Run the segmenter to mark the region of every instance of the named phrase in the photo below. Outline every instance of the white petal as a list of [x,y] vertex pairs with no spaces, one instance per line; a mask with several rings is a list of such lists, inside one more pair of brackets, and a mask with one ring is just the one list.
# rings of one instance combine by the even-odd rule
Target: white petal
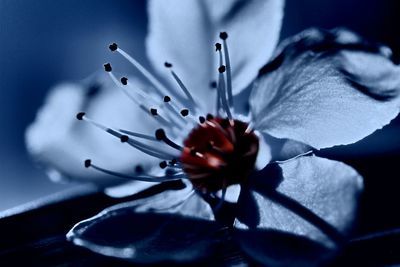
[[[283,263],[292,261],[291,255],[299,257],[292,249],[296,249],[287,244],[282,254],[286,254],[287,258],[277,259],[275,255],[271,255],[273,248],[267,247],[264,239],[272,233],[288,235],[310,241],[314,244],[319,243],[322,248],[336,248],[340,239],[348,233],[355,218],[358,197],[362,187],[362,179],[358,173],[349,166],[339,162],[312,156],[305,156],[280,164],[274,164],[267,166],[265,170],[256,177],[249,179],[249,188],[243,188],[239,201],[239,214],[235,224],[239,231],[241,237],[239,241],[244,250],[259,261],[270,261],[280,263],[272,266],[284,266]],[[327,255],[315,255],[314,261],[317,261],[319,256],[323,257]]]
[[173,63],[175,70],[187,86],[200,101],[210,99],[210,94],[214,92],[208,87],[211,81],[216,80],[217,74],[217,62],[218,56],[214,50],[215,41],[221,42],[218,37],[220,32],[225,31],[229,34],[228,43],[231,61],[234,93],[237,93],[244,89],[256,76],[259,70],[268,60],[278,40],[283,13],[283,0],[268,0],[260,1],[256,0],[246,1],[237,0],[233,1],[195,0],[165,0],[163,1],[150,1],[148,9],[149,13],[149,34],[147,40],[147,52],[153,65],[160,75],[168,74],[164,67],[164,61]]
[[156,263],[167,261],[185,262],[207,257],[212,251],[212,236],[219,228],[213,221],[213,215],[211,209],[199,196],[188,188],[178,191],[171,190],[163,192],[157,195],[114,206],[107,209],[95,216],[79,223],[68,233],[68,239],[79,245],[101,254],[141,263]]
[[[84,110],[88,116],[106,125],[146,133],[152,134],[152,125],[142,111],[130,101],[105,77],[97,81],[101,86],[100,91],[92,96],[87,95],[88,88],[80,84],[67,83],[58,85],[50,93],[46,100],[44,105],[39,111],[34,122],[28,128],[26,134],[26,141],[28,150],[37,161],[42,164],[53,173],[58,172],[64,177],[89,181],[100,182],[120,180],[108,175],[104,175],[96,171],[85,168],[83,164],[84,160],[90,158],[98,165],[117,171],[132,173],[138,163],[145,167],[156,160],[122,143],[116,138],[82,121],[76,120],[76,114]],[[131,83],[136,81],[130,79]]]
[[256,128],[275,137],[292,139],[317,148],[322,148],[353,143],[361,139],[387,124],[398,115],[400,103],[400,67],[394,64],[388,56],[388,48],[367,43],[347,31],[341,30],[326,32],[315,30],[308,30],[286,41],[278,54],[273,61],[264,67],[250,97],[251,110],[256,122]]

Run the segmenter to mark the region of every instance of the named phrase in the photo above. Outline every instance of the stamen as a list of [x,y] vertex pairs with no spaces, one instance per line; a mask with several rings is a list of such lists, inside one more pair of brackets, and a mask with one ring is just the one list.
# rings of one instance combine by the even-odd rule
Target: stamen
[[[142,90],[135,90],[135,93],[139,95],[141,97],[147,102],[145,103],[151,103],[151,102],[155,103],[157,102],[153,96],[147,92],[146,92]],[[125,92],[125,86],[127,86],[128,84],[128,78],[124,77],[120,78],[121,84],[117,81],[116,77],[110,72],[109,73],[109,74],[114,82],[118,87],[122,87],[124,90]],[[135,103],[138,102],[136,99]],[[143,101],[140,102],[142,106],[143,104],[141,103]],[[122,83],[124,86],[121,86]],[[130,88],[132,88],[133,89],[131,85]],[[129,93],[128,96],[130,96]]]
[[[127,92],[123,86],[122,87],[120,83],[118,80],[112,72],[111,70],[107,72],[110,76],[112,80],[116,85],[117,87],[122,89],[123,93],[132,101],[137,105],[143,110],[147,112],[146,107],[139,101]],[[122,77],[121,79],[121,83],[125,85],[126,85],[128,80],[126,77]],[[111,64],[110,67],[111,69]],[[123,83],[125,82],[126,84]]]
[[181,151],[184,149],[181,146],[175,143],[167,137],[164,130],[162,129],[158,129],[157,131],[156,129],[155,136],[157,140],[160,140],[165,142],[165,143],[173,148],[177,149],[177,150]]
[[253,132],[253,128],[254,128],[253,122],[250,122],[247,127],[245,131],[246,134],[248,134],[252,132]]
[[167,166],[167,162],[165,161],[163,161],[159,163],[159,165],[161,169],[165,169]]
[[206,119],[202,116],[199,117],[199,121],[202,125],[204,123]]
[[221,108],[222,104],[221,98],[221,94],[219,89],[217,89],[216,105],[216,114],[219,115],[220,115]]
[[128,83],[128,78],[124,77],[123,76],[120,80],[123,85],[127,85]]
[[107,72],[111,72],[112,70],[111,64],[110,63],[106,63],[102,66],[104,66],[104,70]]
[[[149,109],[148,109],[144,106],[142,102],[135,98],[126,91],[125,87],[120,84],[115,76],[112,72],[108,72],[111,78],[118,87],[119,88],[121,88],[124,94],[137,105],[147,114],[149,114]],[[154,116],[151,116],[159,123],[167,127],[171,127],[172,123],[171,123],[157,113],[157,109],[150,109],[150,114]],[[121,79],[121,83],[126,82],[126,85],[128,80],[126,77],[122,77]],[[140,96],[144,98],[144,100],[145,100],[149,101],[148,97],[144,95],[139,93]]]
[[153,141],[159,141],[153,136],[139,133],[126,130],[121,129],[117,130],[123,133],[131,136],[145,139]]
[[180,112],[180,114],[184,117],[188,116],[189,114],[189,110],[187,109],[182,109]]
[[168,160],[172,158],[176,157],[176,154],[173,154],[166,151],[160,148],[158,148],[145,144],[141,142],[128,137],[127,135],[121,135],[120,133],[120,141],[124,143],[126,142],[127,143],[133,147],[151,156],[161,159],[166,159]]
[[183,91],[187,98],[191,103],[195,107],[197,107],[197,105],[195,101],[194,100],[193,96],[192,96],[187,88],[179,77],[172,69],[172,64],[167,62],[164,63],[165,67],[170,68],[171,68],[171,73],[173,77],[178,84],[182,91]]
[[78,114],[77,112],[76,118],[79,120],[83,120],[84,115],[85,117],[85,112],[79,112]]
[[160,123],[169,128],[171,128],[173,126],[178,126],[178,125],[171,122],[166,119],[161,115],[158,113],[157,109],[153,108],[150,108],[150,114]]
[[216,128],[221,131],[224,135],[229,136],[230,136],[228,132],[218,123],[216,123],[212,121],[209,119],[208,118],[205,122],[205,124],[214,128]]
[[[131,56],[123,50],[116,45],[118,44],[113,43],[110,47],[111,50],[119,53],[131,63],[148,81],[153,84],[157,92],[161,95],[165,95],[166,93],[170,91],[164,86],[148,71],[137,61]],[[112,47],[114,50],[111,49]]]
[[222,32],[220,33],[220,37],[223,41],[224,51],[226,70],[227,86],[228,102],[231,108],[233,108],[233,100],[232,87],[231,68],[230,59],[229,55],[227,41],[228,35],[226,32]]
[[164,97],[163,101],[168,110],[170,111],[169,118],[175,122],[175,123],[180,124],[181,127],[184,127],[186,123],[186,121],[182,118],[177,110],[177,108],[172,104],[171,99],[169,96],[164,96]]
[[89,123],[102,130],[108,132],[110,129],[107,127],[101,124],[96,122],[89,118],[87,118],[86,113],[82,112],[79,112],[76,116],[76,117],[78,120],[82,120]]
[[164,65],[166,68],[171,68],[172,66],[172,64],[168,62],[165,62]]
[[218,69],[219,73],[219,77],[218,88],[222,105],[229,119],[232,120],[232,114],[226,97],[225,80],[223,74],[225,72],[226,68],[224,65],[221,65]]
[[109,45],[109,49],[113,52],[117,50],[118,46],[115,42]]
[[122,143],[123,142],[126,142],[135,148],[142,152],[154,157],[162,159],[170,159],[176,157],[176,155],[169,153],[158,148],[155,148],[151,146],[147,145],[135,140],[131,139],[125,135],[122,134],[117,131],[103,125],[91,119],[86,117],[85,113],[81,112],[76,115],[76,116],[78,120],[82,120],[88,122],[98,128],[120,139]]
[[157,109],[153,108],[150,108],[150,113],[154,116],[158,115]]
[[226,155],[226,151],[225,151],[220,148],[216,146],[215,145],[213,141],[209,141],[209,143],[207,145],[208,149],[211,150],[212,150],[220,154],[221,155]]
[[[175,125],[174,124],[170,122],[158,113],[157,109],[153,108],[148,109],[144,106],[142,102],[133,97],[126,91],[125,87],[120,84],[115,76],[112,72],[108,72],[111,78],[114,82],[119,88],[122,88],[123,93],[136,104],[147,114],[149,114],[149,110],[153,118],[157,120],[157,122],[167,127],[171,127],[171,125]],[[152,98],[151,96],[143,94],[139,92],[137,92],[143,99],[149,102],[155,102]],[[121,82],[124,86],[128,84],[128,78],[124,77],[121,78]]]
[[225,64],[224,66],[222,57],[223,59],[221,48],[221,44],[217,43],[214,45],[216,46],[216,50],[219,54],[219,61],[220,67],[218,68],[219,76],[218,85],[217,90],[218,88],[217,95],[217,109],[219,112],[221,104],[229,119],[232,119],[232,113],[231,113],[229,104],[227,98],[225,82],[225,79],[223,74],[226,70]]
[[204,154],[201,153],[197,151],[195,147],[190,147],[192,148],[186,147],[184,148],[188,150],[189,150],[190,155],[194,157],[196,157],[205,158]]
[[178,173],[174,175],[160,176],[154,176],[136,175],[136,176],[120,173],[102,168],[92,163],[93,162],[89,159],[88,159],[84,161],[84,166],[87,168],[92,167],[92,168],[101,172],[107,174],[121,178],[132,180],[142,181],[149,182],[161,182],[186,178],[186,175],[183,173]]

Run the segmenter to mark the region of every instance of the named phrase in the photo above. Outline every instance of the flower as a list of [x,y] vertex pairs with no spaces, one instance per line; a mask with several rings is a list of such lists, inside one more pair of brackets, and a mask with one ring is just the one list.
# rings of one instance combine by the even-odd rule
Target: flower
[[[96,159],[85,161],[85,165],[103,173],[130,179],[157,182],[181,179],[185,181],[183,190],[170,190],[109,208],[94,217],[77,224],[67,235],[74,243],[102,254],[145,263],[200,260],[210,255],[222,261],[251,260],[268,266],[313,265],[329,258],[345,242],[355,216],[356,202],[362,187],[362,179],[356,171],[343,163],[319,157],[318,149],[354,143],[390,122],[399,113],[400,68],[391,62],[389,48],[367,42],[351,32],[341,29],[331,31],[307,30],[283,42],[270,57],[280,28],[282,1],[235,1],[234,2],[191,1],[153,1],[149,2],[150,28],[147,44],[149,57],[161,76],[165,71],[164,66],[171,70],[172,80],[179,86],[164,86],[115,43],[109,46],[111,50],[119,53],[132,62],[153,86],[141,91],[146,85],[137,78],[123,77],[118,81],[110,64],[105,64],[105,69],[117,86],[123,89],[135,88],[136,118],[143,130],[154,128],[149,134],[116,129],[101,124],[82,112],[77,114],[78,119],[88,122],[152,157],[164,160],[149,171],[156,175],[139,174],[129,175],[99,167],[114,164],[106,160],[100,165]],[[212,69],[213,60],[205,54],[209,52],[216,32],[221,30],[221,43],[216,44],[218,62]],[[239,109],[238,101],[245,100],[249,89],[249,115]],[[208,89],[207,85],[213,80],[210,70],[217,70],[217,90]],[[143,118],[140,108],[157,121],[158,127]],[[155,163],[151,157],[139,161]],[[236,200],[234,195],[239,184],[240,192]],[[159,103],[157,108],[147,105]],[[131,91],[123,91],[130,96]]]

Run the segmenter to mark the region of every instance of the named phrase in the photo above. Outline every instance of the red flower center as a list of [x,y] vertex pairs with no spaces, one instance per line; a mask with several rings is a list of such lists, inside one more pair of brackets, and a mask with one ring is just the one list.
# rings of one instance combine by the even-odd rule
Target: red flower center
[[253,169],[256,159],[259,147],[259,142],[258,138],[253,131],[248,129],[248,124],[241,121],[210,117],[191,131],[184,143],[184,149],[180,159],[183,165],[183,169],[194,186],[203,192],[215,192],[230,185],[242,183]]

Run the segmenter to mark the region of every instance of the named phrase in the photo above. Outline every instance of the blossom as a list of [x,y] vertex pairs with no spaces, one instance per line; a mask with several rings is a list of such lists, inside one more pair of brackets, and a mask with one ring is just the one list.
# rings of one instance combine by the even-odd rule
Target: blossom
[[[366,41],[351,32],[341,29],[330,31],[311,29],[286,40],[272,52],[278,37],[282,11],[282,1],[237,1],[227,2],[193,1],[153,1],[149,2],[150,28],[147,43],[149,58],[161,77],[166,73],[170,73],[169,81],[174,81],[175,85],[161,83],[115,43],[109,49],[127,57],[152,85],[142,91],[136,90],[147,85],[137,77],[122,77],[119,81],[110,63],[105,64],[105,69],[118,87],[136,102],[136,118],[143,130],[150,130],[145,134],[106,126],[88,116],[96,112],[77,113],[77,117],[116,137],[117,141],[134,147],[149,157],[138,161],[156,165],[149,173],[125,174],[104,167],[118,160],[99,162],[94,153],[92,160],[85,160],[85,166],[104,173],[134,180],[157,182],[183,179],[184,189],[174,189],[108,208],[99,214],[76,225],[67,236],[75,243],[102,254],[145,263],[200,260],[211,255],[220,260],[251,260],[268,266],[313,265],[329,258],[345,243],[355,217],[356,203],[362,187],[362,179],[356,171],[343,163],[319,157],[318,149],[354,143],[389,123],[399,112],[400,69],[390,61],[390,49]],[[249,115],[237,103],[244,99],[250,89]],[[222,42],[216,44],[217,56],[208,56],[214,42]],[[216,90],[209,89],[207,85],[214,79],[218,80]],[[140,109],[157,122],[147,119]],[[237,200],[234,194],[239,187],[240,191]],[[212,39],[221,31],[219,40]],[[160,102],[157,108],[148,105],[156,103]],[[136,89],[133,95],[127,89]]]

